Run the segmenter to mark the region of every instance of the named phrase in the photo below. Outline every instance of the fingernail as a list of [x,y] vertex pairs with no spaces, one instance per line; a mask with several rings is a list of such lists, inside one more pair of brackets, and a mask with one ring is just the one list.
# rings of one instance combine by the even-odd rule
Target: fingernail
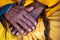
[[35,29],[35,27],[32,27],[32,29]]
[[26,35],[26,33],[23,34]]
[[23,31],[22,29],[21,33],[25,32]]
[[19,32],[17,32],[16,34],[18,37],[19,33]]
[[35,26],[37,23],[34,23]]
[[29,29],[29,32],[31,32],[31,29]]
[[11,31],[13,28],[10,28]]
[[14,32],[11,33],[14,35]]

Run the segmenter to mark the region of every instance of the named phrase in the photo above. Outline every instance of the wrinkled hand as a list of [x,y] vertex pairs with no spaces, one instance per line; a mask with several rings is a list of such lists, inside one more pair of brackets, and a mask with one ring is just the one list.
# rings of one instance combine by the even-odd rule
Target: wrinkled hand
[[[18,32],[21,34],[22,33],[25,31],[29,32],[33,29],[35,29],[36,21],[31,15],[22,9],[20,8],[21,7],[16,5],[10,9],[7,13],[4,14],[6,15],[4,15],[7,20],[15,29],[13,29],[13,31]],[[14,34],[14,33],[13,32],[13,34]],[[18,34],[18,33],[17,32],[17,34]]]
[[[40,3],[33,4],[25,8],[27,12],[28,11],[28,12],[31,12],[29,13],[31,17],[32,16],[36,20],[40,14],[43,12],[44,9],[44,6],[41,4]],[[19,34],[19,31],[11,25],[10,25],[10,29],[13,35],[19,35],[21,33],[21,30]],[[24,31],[24,34],[27,34],[28,33],[28,31],[26,31],[27,28],[25,29],[23,28],[23,26],[20,26],[18,23],[19,26],[22,27],[21,29]],[[34,26],[34,23],[32,24],[31,25],[33,25],[33,26],[30,27],[30,26],[27,27],[31,28],[31,30],[36,28],[35,27],[33,27]],[[25,12],[26,13],[25,10],[22,11],[20,10],[20,13],[22,13]],[[19,17],[19,19],[21,14],[19,14],[19,15],[17,14],[17,19]],[[17,10],[14,10],[16,7],[13,9],[12,10],[17,11]],[[26,19],[24,18],[23,20]],[[19,7],[18,7],[19,10]],[[12,13],[9,13],[12,14]],[[15,20],[18,21],[18,20]],[[30,25],[29,23],[27,25],[29,24]],[[24,17],[26,17],[24,16]],[[14,12],[15,13],[15,12]],[[9,15],[9,14],[8,14]],[[13,14],[14,15],[14,14]],[[25,14],[24,15],[25,15]],[[22,17],[22,16],[21,17]],[[33,20],[32,20],[33,21]],[[24,26],[25,27],[25,26]]]

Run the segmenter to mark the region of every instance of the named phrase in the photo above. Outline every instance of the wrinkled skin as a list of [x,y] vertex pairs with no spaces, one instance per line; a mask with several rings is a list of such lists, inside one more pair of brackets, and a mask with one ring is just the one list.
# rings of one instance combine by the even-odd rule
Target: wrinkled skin
[[[16,5],[13,7],[4,15],[6,19],[10,22],[11,26],[10,24],[10,29],[13,35],[18,35],[24,32],[25,35],[29,32],[33,30],[34,28],[35,30],[35,25],[37,24],[36,20],[40,14],[41,14],[44,9],[44,6],[39,4],[40,5],[37,5],[33,4],[33,6],[32,4],[30,8],[30,6],[25,8],[27,10],[22,9],[21,7]],[[36,4],[38,4],[37,2]],[[39,10],[40,10],[40,11],[39,12]],[[27,11],[28,11],[28,12],[27,13]]]
[[[25,11],[17,8],[21,8],[20,7],[16,5],[15,7],[14,5],[14,7],[10,9],[10,11],[5,14],[5,18],[10,22],[10,25],[11,23],[14,27],[15,28],[20,32],[18,33],[23,33],[24,30],[22,29],[23,27],[26,31],[30,32],[32,28],[33,30],[35,26],[33,25],[36,25],[36,20],[30,15]],[[21,24],[21,28],[20,26]]]

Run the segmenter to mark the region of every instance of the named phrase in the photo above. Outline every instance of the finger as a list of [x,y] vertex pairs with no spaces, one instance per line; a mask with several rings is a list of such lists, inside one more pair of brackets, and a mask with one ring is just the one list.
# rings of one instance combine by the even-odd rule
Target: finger
[[24,10],[24,16],[29,20],[35,25],[37,24],[36,20],[30,15],[26,12]]
[[23,17],[22,20],[23,21],[27,24],[30,28],[35,29],[35,26],[27,19]]
[[29,33],[26,31],[25,30],[24,35],[27,35]]
[[10,30],[13,30],[13,26],[10,26]]
[[14,28],[15,29],[10,32],[14,35],[16,35],[14,34],[18,31]]
[[19,25],[15,23],[11,24],[17,29],[19,33],[23,33],[23,31]]
[[18,32],[16,32],[16,36],[19,36],[21,34]]
[[[37,19],[44,9],[44,7],[40,7],[38,8],[33,10],[30,15],[35,19]],[[39,10],[40,10],[40,11],[39,12]]]
[[32,29],[28,27],[25,23],[20,20],[16,22],[21,25],[21,27],[25,29],[26,31],[30,32],[31,30]]
[[35,8],[33,7],[28,7],[25,9],[29,12],[30,12]]
[[18,31],[11,25],[10,24],[10,29],[12,34],[15,35],[15,33]]

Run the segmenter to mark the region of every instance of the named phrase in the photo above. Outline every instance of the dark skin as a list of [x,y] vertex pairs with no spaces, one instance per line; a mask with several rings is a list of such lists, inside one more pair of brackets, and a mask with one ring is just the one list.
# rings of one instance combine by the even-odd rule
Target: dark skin
[[[16,6],[12,7],[10,10],[10,11],[5,14],[5,18],[10,22],[11,25],[10,25],[10,29],[13,35],[18,35],[24,32],[24,35],[25,35],[34,29],[35,29],[35,26],[37,22],[36,22],[36,19],[38,18],[39,15],[42,13],[43,10],[44,10],[44,6],[43,5],[35,5],[35,4],[31,5],[30,6],[25,8],[26,9],[26,11],[24,9],[21,9],[22,8],[16,5]],[[36,4],[38,4],[37,2]],[[31,7],[30,7],[31,6]],[[40,10],[40,11],[39,10]],[[28,12],[27,12],[28,11]],[[9,13],[9,14],[8,13]],[[8,16],[9,15],[9,16]]]
[[[12,25],[10,25],[10,29],[13,35],[16,34],[17,36],[18,34],[22,34],[17,31]],[[31,25],[27,27],[31,28],[31,30],[35,29],[35,24],[33,28],[32,27],[33,24],[29,23],[27,21],[25,22],[28,25]],[[23,28],[22,28],[24,32],[26,31],[26,32],[29,32]],[[32,8],[28,8],[30,12],[32,10]],[[23,19],[24,20],[24,18]],[[31,10],[30,9],[31,9]],[[24,11],[25,11],[25,10]],[[25,27],[25,26],[24,26]],[[30,27],[31,26],[31,27]],[[26,29],[27,29],[27,28]],[[17,33],[16,32],[17,32]]]
[[[30,15],[27,12],[21,9],[19,9],[21,7],[16,5],[9,10],[9,12],[5,13],[5,17],[10,22],[10,24],[12,24],[21,34],[24,30],[22,28],[24,28],[25,30],[29,32],[31,31],[31,27],[33,29],[33,27],[36,27],[34,25],[36,25],[36,20]],[[20,25],[22,26],[20,27]],[[27,22],[27,21],[29,21]],[[21,27],[23,27],[21,28]],[[33,21],[32,21],[33,20]],[[18,25],[19,24],[19,25]],[[29,26],[29,27],[28,27]]]

